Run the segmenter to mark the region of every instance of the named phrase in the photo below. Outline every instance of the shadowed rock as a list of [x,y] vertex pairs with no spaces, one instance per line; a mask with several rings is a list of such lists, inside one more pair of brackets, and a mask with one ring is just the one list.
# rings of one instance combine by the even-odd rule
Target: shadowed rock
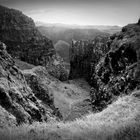
[[[63,80],[67,80],[68,75],[66,70],[65,69],[62,59],[60,61],[59,57],[56,56],[56,53],[53,46],[52,41],[42,35],[37,29],[33,20],[25,15],[21,12],[17,10],[11,9],[1,6],[0,7],[0,37],[1,41],[5,43],[7,46],[7,50],[10,55],[14,58],[16,58],[31,64],[36,65],[34,66],[40,65],[44,66],[48,68],[48,66],[51,74],[51,66],[54,73],[56,73],[52,75]],[[55,70],[55,61],[59,62],[59,75],[57,75],[58,69],[57,67]],[[61,78],[63,76],[65,77]],[[62,72],[62,76],[61,75]]]
[[140,69],[139,71],[140,64],[139,66],[140,46],[140,26],[137,24],[131,24],[122,28],[122,32],[115,34],[109,38],[113,39],[110,45],[110,50],[105,56],[102,60],[100,60],[98,64],[95,68],[95,72],[93,73],[91,82],[95,90],[90,92],[92,93],[91,94],[93,106],[98,106],[100,110],[101,109],[111,102],[118,96],[123,94],[127,94],[131,93],[131,91],[138,89],[139,89]]
[[86,42],[78,41],[72,44],[71,52],[72,52],[70,57],[71,59],[71,63],[70,78],[81,77],[89,78],[87,79],[92,87],[91,90],[91,95],[93,107],[94,110],[101,110],[109,104],[120,95],[124,94],[128,94],[132,91],[138,89],[139,89],[140,75],[140,31],[139,20],[137,24],[130,24],[124,27],[123,27],[121,32],[110,36],[110,38],[106,39],[104,37],[100,39],[100,38],[95,39],[93,42]]
[[90,81],[90,78],[95,66],[99,60],[109,49],[109,45],[106,45],[106,44],[108,37],[109,36],[97,36],[94,40],[90,41],[73,41],[70,50],[70,70],[69,79],[72,79],[82,77],[89,81]]

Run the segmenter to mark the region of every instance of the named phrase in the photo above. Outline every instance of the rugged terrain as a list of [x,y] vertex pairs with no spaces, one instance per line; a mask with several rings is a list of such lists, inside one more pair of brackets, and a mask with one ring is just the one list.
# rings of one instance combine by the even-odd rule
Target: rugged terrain
[[50,24],[38,22],[36,22],[38,29],[42,34],[52,40],[55,45],[54,44],[57,53],[64,59],[66,65],[65,66],[69,68],[68,66],[70,59],[68,53],[69,55],[69,47],[71,44],[72,40],[92,40],[96,38],[96,36],[108,35],[111,34],[121,31],[121,27],[117,26],[82,26],[74,25],[56,24]]
[[77,41],[72,41],[72,45],[70,49],[70,71],[69,78],[72,79],[82,77],[86,79],[88,81],[90,81],[90,78],[94,70],[94,68],[99,61],[102,56],[103,58],[104,54],[111,48],[107,45],[106,45],[108,42],[108,35],[101,35],[103,36],[98,36],[93,40],[81,41],[83,40]]
[[7,45],[7,50],[9,54],[13,57],[34,65],[41,65],[47,68],[49,73],[51,74],[57,78],[61,80],[66,80],[68,76],[63,63],[63,59],[57,54],[56,53],[51,40],[50,40],[42,35],[37,29],[33,20],[25,15],[21,12],[17,10],[11,9],[1,6],[0,7],[0,40]]
[[67,74],[61,57],[57,55],[50,40],[42,36],[36,28],[33,21],[19,11],[2,7],[0,7],[0,63],[0,135],[1,139],[22,140],[37,139],[41,140],[45,139],[58,140],[90,140],[94,139],[101,140],[139,140],[140,136],[140,93],[139,88],[140,76],[139,72],[140,64],[140,20],[134,24],[130,24],[122,28],[121,32],[114,34],[110,36],[106,35],[101,35],[90,41],[73,41],[70,50],[70,69],[69,80],[67,80]]
[[109,42],[110,49],[106,55],[99,62],[96,66],[91,78],[91,86],[95,87],[93,89],[92,87],[91,95],[93,99],[93,105],[100,106],[106,106],[107,104],[112,102],[117,96],[130,94],[132,91],[140,89],[139,88],[139,77],[140,79],[139,70],[139,58],[140,52],[139,54],[140,44],[140,24],[139,22],[135,24],[126,25],[128,26],[123,27],[121,32],[116,34],[112,35]]
[[[11,120],[11,125],[13,125],[12,118],[15,122],[15,124],[28,123],[35,121],[46,121],[54,119],[72,120],[79,117],[83,114],[85,114],[89,111],[92,111],[89,100],[90,98],[89,92],[91,87],[85,82],[81,79],[73,81],[68,81],[64,83],[53,77],[47,72],[46,68],[39,66],[35,66],[31,65],[32,68],[24,62],[20,61],[20,65],[9,55],[5,49],[7,47],[1,42],[1,69],[0,96],[0,103],[2,110],[2,115],[10,112]],[[22,67],[22,71],[18,68]],[[82,107],[85,106],[86,110]],[[7,110],[4,112],[3,114],[3,110]],[[9,122],[5,122],[5,124],[7,123]],[[24,63],[24,69],[23,67]]]
[[[69,55],[66,56],[65,52],[68,52],[69,54],[69,47],[66,47],[71,45],[71,41],[74,40],[93,40],[96,36],[101,35],[109,35],[109,33],[114,33],[121,30],[121,28],[120,27],[108,26],[109,27],[103,26],[84,26],[72,25],[54,24],[47,24],[39,23],[38,25],[37,23],[38,29],[44,36],[45,36],[51,39],[55,45],[56,52],[64,59],[64,61],[68,63],[70,60]],[[66,49],[62,49],[62,47],[64,48]],[[61,47],[58,46],[61,45]]]
[[[8,119],[9,121],[9,125],[18,125],[24,123],[31,123],[35,121],[45,121],[47,122],[53,119],[56,120],[72,120],[79,117],[83,114],[85,114],[89,111],[91,111],[91,106],[89,101],[90,95],[89,96],[90,86],[83,80],[78,79],[73,81],[68,81],[63,83],[57,79],[63,80],[67,80],[67,73],[63,64],[63,60],[54,50],[52,42],[46,38],[42,36],[36,28],[34,24],[33,20],[23,14],[19,11],[0,6],[0,13],[1,17],[0,22],[0,39],[4,42],[0,42],[0,46],[1,52],[0,56],[1,58],[1,90],[0,99],[2,122],[1,126],[5,128],[8,124]],[[83,112],[83,106],[87,109]],[[5,117],[9,114],[9,119]]]
[[[51,104],[51,100],[50,103],[49,103],[48,98],[47,96],[46,99],[44,94],[45,92],[47,93],[46,96],[50,95],[53,99],[53,103],[54,105],[60,112],[61,113],[60,118],[64,120],[72,120],[76,118],[78,118],[82,116],[82,114],[85,114],[92,110],[92,108],[89,100],[90,98],[90,93],[89,95],[90,89],[90,87],[87,82],[86,82],[82,79],[71,80],[63,83],[57,79],[51,77],[45,69],[46,68],[40,67],[34,67],[33,69],[23,70],[23,74],[24,74],[28,84],[35,93],[40,98],[46,102],[46,103]],[[86,109],[85,111],[84,109],[84,105]]]
[[140,26],[139,22],[137,23],[128,25],[122,28],[122,32],[114,34],[109,37],[96,37],[95,40],[91,41],[78,41],[73,43],[71,49],[71,58],[70,62],[71,66],[69,78],[82,77],[86,78],[91,86],[92,86],[91,91],[91,97],[94,110],[97,106],[98,110],[99,110],[103,108],[107,105],[109,104],[119,96],[128,94],[134,90],[139,89],[139,59],[140,37]]
[[[2,114],[8,112],[10,115],[12,120],[14,120],[17,124],[26,123],[30,123],[34,121],[47,121],[51,118],[52,114],[59,112],[55,107],[52,95],[46,90],[38,83],[38,88],[33,89],[34,83],[28,85],[25,77],[20,69],[16,66],[15,62],[11,56],[9,55],[5,49],[7,47],[2,43],[0,42],[0,92],[0,105],[2,109]],[[25,76],[29,78],[31,77],[27,76]],[[58,115],[57,113],[56,116]]]

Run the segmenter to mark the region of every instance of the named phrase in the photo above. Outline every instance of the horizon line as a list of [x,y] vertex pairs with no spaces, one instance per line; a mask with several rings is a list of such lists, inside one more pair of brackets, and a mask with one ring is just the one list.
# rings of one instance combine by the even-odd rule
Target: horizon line
[[[56,24],[64,25],[71,26],[115,26],[122,27],[127,25],[127,24],[125,25],[117,25],[113,24],[115,25],[103,24],[79,24],[75,23],[71,24],[72,23],[68,24],[70,23],[56,22],[47,22],[41,21],[37,21],[33,19],[36,25],[37,23],[48,24],[53,24],[51,25]],[[130,23],[129,23],[128,24],[132,24]]]

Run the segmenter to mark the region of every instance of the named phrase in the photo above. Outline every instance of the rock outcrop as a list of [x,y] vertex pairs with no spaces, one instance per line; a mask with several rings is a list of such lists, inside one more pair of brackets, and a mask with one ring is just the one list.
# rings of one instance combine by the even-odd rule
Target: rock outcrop
[[[41,34],[37,29],[33,20],[25,15],[21,12],[17,10],[11,9],[5,8],[7,7],[0,6],[0,40],[6,44],[8,53],[14,58],[16,58],[26,62],[38,66],[36,65],[41,65],[47,67],[47,68],[52,66],[55,67],[54,62],[55,61],[59,62],[59,67],[63,68],[58,70],[60,74],[62,71],[62,75],[66,74],[64,75],[66,76],[62,79],[66,80],[68,76],[63,64],[63,61],[58,61],[60,60],[59,57],[56,56],[56,53],[54,49],[52,41],[41,35]],[[62,77],[61,74],[58,76],[57,74],[57,78]],[[55,73],[54,77],[56,75]],[[54,67],[53,70],[54,72]]]
[[[23,74],[21,70],[16,67],[15,63],[12,57],[8,54],[6,50],[6,46],[4,43],[0,42],[0,108],[2,108],[0,111],[1,116],[6,116],[3,114],[10,114],[9,116],[9,120],[16,122],[16,124],[25,123],[30,123],[34,121],[47,121],[53,117],[57,116],[58,119],[58,113],[60,117],[59,111],[54,107],[53,103],[53,99],[51,95],[47,92],[47,88],[43,88],[36,77],[36,76],[25,75],[25,77]],[[1,122],[5,119],[1,118],[0,118]]]
[[24,70],[23,73],[27,82],[27,83],[32,90],[32,91],[37,98],[41,101],[41,104],[44,104],[47,108],[51,108],[52,110],[49,111],[51,114],[56,116],[60,119],[62,119],[62,116],[57,107],[55,107],[54,102],[54,95],[51,91],[51,86],[50,86],[52,82],[57,82],[57,81],[61,82],[60,81],[50,75],[44,67],[40,66],[36,67],[35,67],[29,70]]
[[99,106],[97,107],[101,108],[112,102],[117,96],[131,93],[131,91],[139,89],[140,75],[140,25],[138,24],[131,24],[124,27],[123,27],[121,32],[113,35],[109,38],[111,39],[110,44],[110,50],[105,56],[102,60],[101,59],[96,67],[91,79],[91,83],[94,88],[92,88],[91,93],[93,106]]
[[94,110],[101,110],[109,104],[114,100],[120,95],[125,95],[131,93],[131,91],[139,89],[140,75],[140,26],[139,22],[135,24],[126,25],[128,26],[123,27],[121,32],[110,36],[109,38],[95,39],[92,44],[92,42],[87,42],[83,43],[82,41],[77,41],[76,43],[72,43],[71,54],[71,63],[70,78],[80,77],[84,77],[87,78],[91,86],[92,86],[91,91],[91,95],[93,107]]
[[97,36],[94,40],[90,41],[72,41],[72,45],[70,49],[70,70],[69,79],[77,78],[82,77],[89,81],[90,81],[90,78],[94,70],[95,65],[96,65],[100,58],[104,56],[104,54],[108,51],[110,47],[108,43],[107,45],[108,36]]

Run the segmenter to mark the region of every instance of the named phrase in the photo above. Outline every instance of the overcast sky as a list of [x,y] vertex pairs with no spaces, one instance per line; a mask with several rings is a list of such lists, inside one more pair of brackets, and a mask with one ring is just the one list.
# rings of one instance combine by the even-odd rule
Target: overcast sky
[[36,21],[40,21],[48,23],[61,23],[70,24],[91,25],[118,25],[123,26],[129,23],[137,22],[138,18],[140,18],[140,0],[0,0],[0,4],[4,6],[6,6],[10,8],[14,8],[20,10],[27,15],[31,17]]

